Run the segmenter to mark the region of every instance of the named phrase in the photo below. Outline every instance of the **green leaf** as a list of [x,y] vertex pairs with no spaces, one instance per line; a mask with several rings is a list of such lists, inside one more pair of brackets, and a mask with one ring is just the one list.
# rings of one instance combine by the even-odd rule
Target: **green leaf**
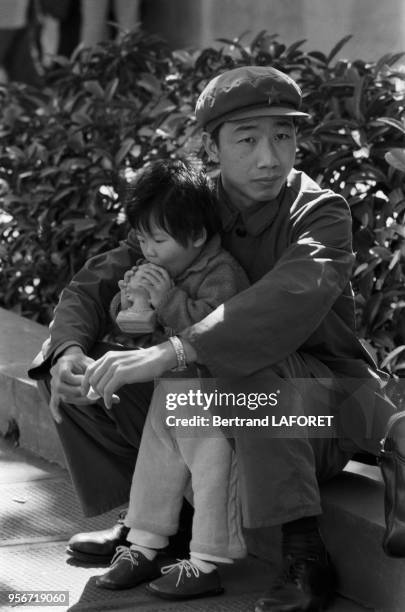
[[74,158],[69,158],[62,161],[59,166],[61,170],[69,172],[74,172],[79,169],[87,168],[90,164],[88,159],[80,157]]
[[152,74],[142,73],[141,77],[137,81],[138,86],[143,88],[150,93],[156,96],[160,95],[162,87],[161,86],[161,82]]
[[343,38],[334,46],[329,54],[326,59],[327,66],[328,65],[329,65],[331,61],[339,52],[345,45],[353,36],[354,35],[348,35]]
[[394,253],[390,262],[389,266],[389,270],[392,270],[399,262],[401,258],[402,254],[401,249],[397,249]]
[[95,97],[99,99],[104,99],[105,97],[105,93],[99,82],[96,80],[90,80],[92,81],[87,81],[83,83],[83,87],[87,92],[91,93]]
[[398,130],[404,134],[405,134],[405,124],[400,121],[394,118],[388,117],[380,117],[376,119],[376,122],[392,127]]
[[111,81],[108,85],[105,92],[105,96],[106,102],[111,102],[117,90],[119,84],[119,80],[117,77]]
[[315,59],[321,63],[326,65],[327,61],[327,58],[324,53],[323,53],[319,51],[312,51],[307,53],[308,56]]
[[149,109],[148,115],[152,118],[155,118],[160,116],[165,115],[176,110],[176,105],[167,98],[162,98],[164,99],[159,100],[157,104]]
[[25,155],[23,151],[17,146],[14,145],[6,147],[6,153],[9,154],[12,159],[16,159],[20,161],[24,159]]
[[307,39],[302,39],[292,44],[286,49],[285,54],[288,57],[294,54],[298,49],[300,47],[305,43],[307,42]]
[[71,186],[63,189],[56,193],[52,200],[53,205],[64,199],[66,196],[71,194],[72,193],[76,192],[77,188],[76,186]]
[[405,148],[395,148],[389,150],[384,156],[386,161],[394,168],[403,172],[405,172]]
[[380,366],[382,368],[386,367],[389,364],[401,353],[405,350],[405,345],[402,345],[397,347],[388,354],[382,362]]
[[135,144],[135,140],[132,138],[128,138],[123,141],[123,142],[119,150],[115,156],[115,165],[120,166],[122,162],[127,155]]
[[317,133],[320,131],[324,131],[330,130],[334,131],[342,129],[347,130],[354,130],[358,129],[358,123],[354,121],[343,118],[337,118],[339,119],[334,119],[322,121],[314,128],[313,133]]
[[72,118],[73,122],[81,126],[82,127],[86,126],[92,123],[92,120],[90,116],[83,110],[78,110],[72,114]]
[[173,52],[173,57],[182,63],[184,67],[191,68],[193,67],[195,63],[195,59],[193,55],[188,51],[183,49],[178,49]]
[[390,66],[398,61],[404,56],[404,52],[403,52],[395,54],[389,53],[388,53],[384,55],[379,59],[374,68],[374,72],[377,76],[381,70],[387,66]]
[[365,77],[360,77],[357,81],[355,87],[352,100],[353,100],[354,110],[354,114],[357,120],[361,122],[364,120],[363,114],[361,110],[361,105],[363,93],[363,89],[365,81]]
[[361,264],[355,269],[353,276],[355,277],[357,276],[368,269],[369,268],[369,264],[365,262]]
[[389,228],[393,230],[403,238],[405,238],[405,225],[401,225],[397,223],[392,223]]
[[91,219],[67,219],[62,222],[63,226],[68,226],[73,225],[75,231],[80,232],[85,231],[96,228],[98,224],[97,220]]
[[369,252],[373,255],[380,258],[385,261],[391,261],[391,257],[392,257],[391,251],[387,248],[379,246],[377,246],[370,249],[369,248]]

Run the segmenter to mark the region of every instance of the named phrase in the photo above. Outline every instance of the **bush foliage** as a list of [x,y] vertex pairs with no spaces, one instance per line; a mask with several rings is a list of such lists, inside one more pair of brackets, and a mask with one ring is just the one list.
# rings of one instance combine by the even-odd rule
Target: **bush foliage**
[[320,183],[343,194],[351,205],[356,263],[353,274],[360,337],[366,342],[382,366],[399,375],[405,372],[405,169],[404,140],[405,74],[395,67],[402,54],[386,55],[376,62],[335,60],[346,39],[337,44],[327,56],[319,51],[303,52],[303,40],[287,47],[275,37],[261,31],[248,45],[238,39],[221,41],[224,46],[195,52],[170,52],[163,41],[137,31],[126,36],[120,43],[105,43],[91,50],[80,50],[69,60],[57,59],[42,90],[15,84],[0,87],[0,236],[0,305],[47,324],[61,289],[89,256],[115,246],[128,232],[122,210],[126,192],[135,171],[154,157],[200,155],[200,142],[193,115],[195,100],[209,78],[226,69],[245,64],[271,65],[292,75],[304,90],[304,108],[313,117],[300,126],[297,165]]

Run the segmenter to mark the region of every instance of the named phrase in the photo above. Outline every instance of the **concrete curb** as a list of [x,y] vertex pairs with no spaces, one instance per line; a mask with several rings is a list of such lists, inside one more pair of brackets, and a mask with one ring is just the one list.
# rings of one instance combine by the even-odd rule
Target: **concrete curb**
[[27,370],[32,360],[40,349],[43,342],[48,335],[48,329],[44,326],[15,314],[4,309],[0,309],[0,331],[2,339],[0,347],[0,432],[5,435],[12,421],[17,425],[19,437],[18,441],[21,446],[50,461],[55,462],[63,466],[65,463],[61,446],[47,405],[41,396],[34,381],[28,377]]

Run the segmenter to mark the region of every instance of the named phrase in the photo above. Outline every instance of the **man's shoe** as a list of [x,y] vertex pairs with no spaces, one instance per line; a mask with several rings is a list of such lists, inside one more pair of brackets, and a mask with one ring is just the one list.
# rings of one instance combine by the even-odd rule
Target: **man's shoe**
[[306,611],[317,612],[325,609],[332,598],[335,590],[336,584],[335,573],[325,550],[325,555],[305,558],[295,558],[289,555],[285,557],[283,571],[275,580],[268,593],[255,603],[255,612],[297,612]]
[[209,573],[204,573],[195,565],[189,560],[179,560],[177,563],[160,568],[163,576],[148,584],[146,588],[152,594],[164,599],[175,600],[181,600],[212,596],[221,594],[224,590],[221,585],[219,575],[216,569]]
[[79,561],[90,563],[109,563],[113,557],[118,546],[130,546],[126,539],[130,529],[124,525],[124,521],[126,514],[126,510],[120,513],[117,523],[111,528],[99,531],[89,532],[76,534],[69,540],[66,551],[70,556]]
[[387,555],[395,557],[405,557],[405,410],[392,416],[388,423],[385,436],[381,442],[381,450],[379,461],[385,485],[385,516],[386,528],[383,540],[383,549]]
[[159,566],[155,559],[151,561],[146,558],[140,551],[134,550],[126,546],[119,546],[115,554],[111,563],[111,567],[108,572],[96,578],[96,586],[102,588],[115,590],[132,588],[143,582],[148,581],[160,576],[160,571]]

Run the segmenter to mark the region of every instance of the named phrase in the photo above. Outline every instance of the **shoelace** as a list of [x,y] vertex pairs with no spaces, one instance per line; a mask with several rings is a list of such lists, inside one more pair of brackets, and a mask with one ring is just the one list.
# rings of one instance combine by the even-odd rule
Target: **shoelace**
[[139,552],[130,548],[126,546],[118,546],[114,555],[111,562],[111,566],[119,560],[126,559],[130,561],[132,566],[135,565],[139,565]]
[[184,570],[187,578],[190,578],[193,573],[196,578],[198,578],[200,574],[199,568],[194,565],[191,561],[186,559],[182,560],[178,559],[177,563],[172,564],[162,567],[161,570],[162,575],[167,574],[177,569],[179,572],[178,578],[176,584],[176,588],[179,584]]

